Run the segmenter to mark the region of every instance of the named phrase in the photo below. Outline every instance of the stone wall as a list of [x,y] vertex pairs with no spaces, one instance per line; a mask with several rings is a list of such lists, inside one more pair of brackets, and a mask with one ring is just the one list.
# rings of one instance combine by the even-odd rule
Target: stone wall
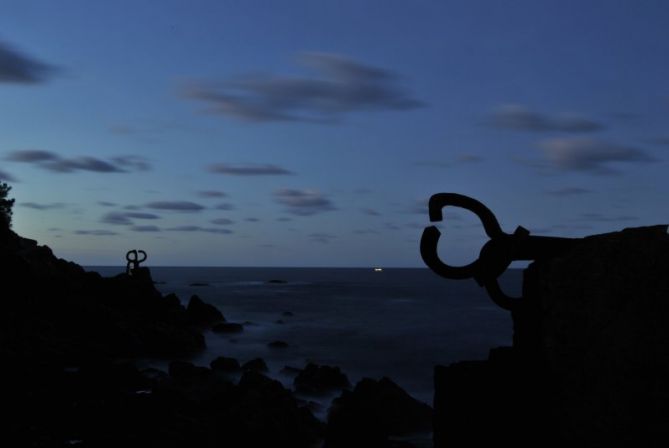
[[524,306],[514,313],[514,346],[505,350],[492,350],[490,360],[472,364],[464,362],[435,370],[435,446],[462,446],[485,442],[534,442],[540,446],[666,446],[669,442],[669,237],[666,226],[653,226],[588,237],[569,251],[553,259],[532,263],[524,273]]

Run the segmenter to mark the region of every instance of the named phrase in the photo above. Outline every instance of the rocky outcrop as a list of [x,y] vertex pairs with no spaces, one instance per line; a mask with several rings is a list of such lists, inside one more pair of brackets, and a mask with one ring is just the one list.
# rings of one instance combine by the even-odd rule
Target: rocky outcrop
[[236,372],[241,370],[240,364],[238,360],[234,358],[220,356],[210,362],[210,366],[212,370],[216,371],[227,372]]
[[246,362],[242,366],[242,371],[253,371],[257,372],[264,373],[269,371],[268,366],[262,358],[256,358]]
[[308,363],[306,367],[298,373],[294,380],[295,391],[302,393],[313,395],[317,395],[327,393],[339,389],[343,389],[351,386],[347,377],[338,367],[326,366],[322,366],[312,363]]
[[196,325],[204,325],[211,324],[222,321],[225,321],[223,314],[215,307],[202,301],[198,295],[192,295],[186,309],[186,315],[189,322]]
[[28,361],[39,359],[69,363],[92,357],[149,355],[154,356],[172,356],[190,353],[204,348],[204,337],[190,325],[193,319],[175,296],[163,296],[155,289],[149,270],[145,268],[136,269],[132,275],[122,274],[107,279],[94,272],[88,272],[74,263],[57,258],[48,247],[39,245],[33,240],[23,238],[7,230],[0,239],[0,269],[2,273],[1,293],[3,310],[0,316],[0,352],[4,357],[22,358]]
[[385,447],[392,446],[389,437],[405,435],[422,431],[429,431],[432,427],[432,410],[429,406],[414,399],[387,377],[377,381],[366,378],[357,383],[353,391],[344,390],[339,398],[335,399],[329,413],[325,444],[327,448],[358,446],[371,447]]

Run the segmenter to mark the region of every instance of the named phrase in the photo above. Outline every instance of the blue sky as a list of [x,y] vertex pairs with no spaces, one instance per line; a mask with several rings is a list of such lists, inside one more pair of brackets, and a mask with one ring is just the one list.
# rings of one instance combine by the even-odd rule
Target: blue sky
[[[15,231],[49,245],[60,256],[87,265],[121,264],[126,250],[137,248],[149,252],[149,265],[282,266],[422,266],[417,245],[423,228],[428,224],[426,201],[435,192],[455,192],[475,197],[490,207],[508,233],[520,224],[537,234],[578,236],[667,222],[669,130],[669,4],[662,1],[282,1],[116,1],[112,2],[3,0],[0,22],[0,178],[13,185]],[[460,264],[475,257],[484,238],[476,220],[465,212],[448,212],[441,257]]]

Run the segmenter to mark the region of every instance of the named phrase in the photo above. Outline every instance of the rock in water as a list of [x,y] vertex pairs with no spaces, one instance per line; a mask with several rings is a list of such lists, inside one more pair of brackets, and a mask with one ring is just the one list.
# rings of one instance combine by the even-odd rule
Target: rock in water
[[215,307],[202,301],[197,295],[193,295],[190,299],[186,311],[189,320],[192,324],[199,325],[206,325],[225,320],[223,314]]

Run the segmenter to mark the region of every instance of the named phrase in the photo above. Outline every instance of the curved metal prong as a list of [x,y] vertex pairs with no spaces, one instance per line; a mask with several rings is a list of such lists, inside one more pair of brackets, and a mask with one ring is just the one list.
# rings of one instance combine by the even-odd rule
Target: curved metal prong
[[470,211],[476,215],[480,220],[487,235],[491,238],[495,238],[504,234],[495,216],[490,209],[480,202],[470,197],[455,193],[439,193],[432,196],[429,201],[429,216],[431,222],[443,221],[443,216],[442,209],[447,206],[452,206],[462,208]]
[[440,276],[451,279],[464,279],[474,277],[477,271],[478,260],[464,266],[450,266],[441,261],[438,255],[437,250],[438,243],[441,233],[435,226],[429,226],[424,229],[420,243],[420,250],[422,259],[428,267]]
[[137,262],[139,263],[143,262],[147,259],[147,255],[145,251],[141,250],[137,250],[138,254],[142,254],[144,256],[140,260],[138,256]]
[[[130,262],[134,262],[137,260],[138,256],[137,251],[135,250],[129,250],[126,254],[126,260]],[[131,256],[131,255],[133,255],[132,259]]]

